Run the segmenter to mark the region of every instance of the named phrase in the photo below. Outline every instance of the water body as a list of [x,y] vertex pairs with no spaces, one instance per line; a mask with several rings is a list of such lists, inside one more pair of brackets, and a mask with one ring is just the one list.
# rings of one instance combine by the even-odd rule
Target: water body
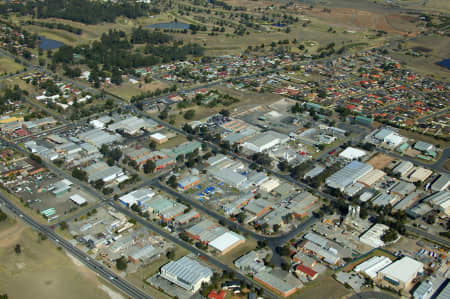
[[445,59],[437,63],[439,65],[448,69],[450,69],[450,58],[446,59]]
[[48,39],[44,36],[40,36],[40,43],[39,45],[40,49],[45,50],[51,50],[56,49],[64,45],[64,43],[56,40],[50,39]]
[[144,26],[147,28],[164,29],[189,29],[190,27],[190,25],[185,23],[179,22],[168,22],[166,23],[160,23],[148,25]]

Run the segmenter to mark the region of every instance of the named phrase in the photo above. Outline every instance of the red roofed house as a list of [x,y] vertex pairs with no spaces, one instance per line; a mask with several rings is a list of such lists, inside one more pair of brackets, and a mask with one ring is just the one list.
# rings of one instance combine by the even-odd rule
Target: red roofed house
[[208,298],[213,299],[224,299],[226,295],[226,292],[222,291],[219,291],[218,293],[214,290],[213,290],[208,294]]

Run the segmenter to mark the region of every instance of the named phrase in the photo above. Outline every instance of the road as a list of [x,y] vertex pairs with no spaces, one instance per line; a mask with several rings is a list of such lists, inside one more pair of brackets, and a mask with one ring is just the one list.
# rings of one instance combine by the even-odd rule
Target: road
[[446,239],[440,237],[429,233],[423,230],[410,226],[405,226],[407,232],[409,232],[417,235],[439,244],[444,245],[449,248],[450,248],[450,241]]
[[51,229],[38,223],[24,213],[0,193],[0,199],[4,204],[4,206],[10,210],[26,223],[38,232],[44,235],[49,239],[55,242],[59,246],[63,248],[82,263],[90,269],[132,298],[153,298],[119,277],[114,273],[100,264],[96,260],[91,258],[86,254],[58,235]]

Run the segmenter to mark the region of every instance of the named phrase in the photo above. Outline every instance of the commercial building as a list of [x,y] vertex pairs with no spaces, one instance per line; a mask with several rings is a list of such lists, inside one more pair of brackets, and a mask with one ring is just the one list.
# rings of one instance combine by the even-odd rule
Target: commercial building
[[276,178],[270,178],[270,179],[261,184],[259,187],[262,191],[266,192],[270,192],[276,188],[280,185],[280,181]]
[[289,296],[293,294],[298,290],[297,285],[284,280],[276,275],[271,274],[271,272],[262,271],[257,273],[254,277],[255,280],[273,291],[279,295],[284,298]]
[[381,238],[388,229],[389,231],[389,227],[383,224],[379,223],[377,223],[359,237],[360,242],[361,242],[369,246],[377,248],[377,247],[381,247],[385,245]]
[[372,279],[376,279],[378,272],[385,268],[387,266],[391,264],[392,262],[388,257],[382,256],[374,256],[369,259],[356,266],[353,270],[358,273],[363,273]]
[[401,289],[406,289],[410,287],[413,280],[418,274],[423,272],[424,264],[406,256],[396,261],[391,264],[383,269],[378,273],[378,277],[386,281],[395,287]]
[[160,276],[165,279],[187,290],[194,292],[198,291],[201,287],[203,283],[209,283],[213,274],[212,270],[202,265],[198,262],[185,256],[180,259],[176,261],[172,261],[165,265],[161,267],[160,272]]
[[176,224],[181,225],[187,224],[188,223],[194,219],[198,218],[200,216],[198,212],[195,210],[191,209],[190,211],[184,214],[182,214],[176,217],[175,218],[173,222]]
[[307,242],[303,245],[302,250],[307,253],[315,255],[318,258],[331,265],[335,265],[336,264],[340,261],[340,257],[337,255],[337,251],[335,249],[326,247],[322,247],[319,245],[311,241],[305,241]]
[[326,179],[326,183],[329,187],[343,191],[345,187],[349,185],[354,183],[373,169],[373,166],[357,161],[352,161],[346,166],[332,175]]
[[238,246],[244,243],[245,243],[246,239],[240,235],[234,232],[230,231],[228,231],[210,242],[208,245],[212,248],[216,250],[219,254],[223,255],[227,253]]
[[403,181],[399,181],[390,189],[390,193],[393,195],[396,195],[402,198],[416,190],[416,186],[414,184]]
[[133,247],[128,254],[128,258],[131,262],[135,263],[139,263],[140,262],[145,263],[151,259],[155,257],[161,253],[161,250],[150,245],[146,245],[148,246],[140,247]]
[[339,157],[343,158],[347,160],[356,160],[361,158],[365,156],[366,154],[367,153],[363,150],[351,147],[347,147],[346,149],[339,154]]
[[108,123],[112,121],[112,118],[109,116],[104,116],[97,119],[93,120],[92,120],[88,123],[91,125],[95,128],[100,129],[102,129],[106,127]]

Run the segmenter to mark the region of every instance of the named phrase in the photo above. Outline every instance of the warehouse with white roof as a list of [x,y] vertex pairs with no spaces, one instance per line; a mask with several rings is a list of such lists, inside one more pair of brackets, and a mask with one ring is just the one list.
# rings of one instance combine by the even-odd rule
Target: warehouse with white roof
[[384,280],[399,289],[406,289],[410,287],[414,278],[420,273],[424,272],[423,271],[424,264],[409,257],[406,256],[396,261],[380,271],[378,274],[379,278]]
[[387,266],[391,264],[392,262],[388,257],[384,256],[374,256],[369,259],[358,265],[354,268],[354,271],[358,273],[360,272],[363,273],[372,279],[376,278],[378,272],[385,268]]
[[343,191],[347,186],[354,183],[363,176],[370,172],[373,168],[372,166],[358,161],[353,161],[326,179],[326,183],[329,187]]
[[338,155],[338,156],[347,160],[356,160],[365,156],[366,154],[367,153],[363,150],[352,147],[348,147]]
[[160,272],[160,276],[165,279],[187,290],[194,292],[198,291],[201,287],[203,283],[209,283],[213,274],[212,270],[209,268],[192,259],[185,256],[180,259],[176,261],[172,261],[165,265],[161,267]]
[[246,242],[245,238],[238,234],[234,232],[230,231],[228,231],[215,239],[208,244],[210,247],[214,249],[222,255],[227,253],[238,246]]
[[378,223],[373,226],[370,229],[360,236],[359,241],[369,246],[374,247],[381,247],[385,245],[381,238],[388,229],[389,231],[389,227],[383,224],[379,223]]

